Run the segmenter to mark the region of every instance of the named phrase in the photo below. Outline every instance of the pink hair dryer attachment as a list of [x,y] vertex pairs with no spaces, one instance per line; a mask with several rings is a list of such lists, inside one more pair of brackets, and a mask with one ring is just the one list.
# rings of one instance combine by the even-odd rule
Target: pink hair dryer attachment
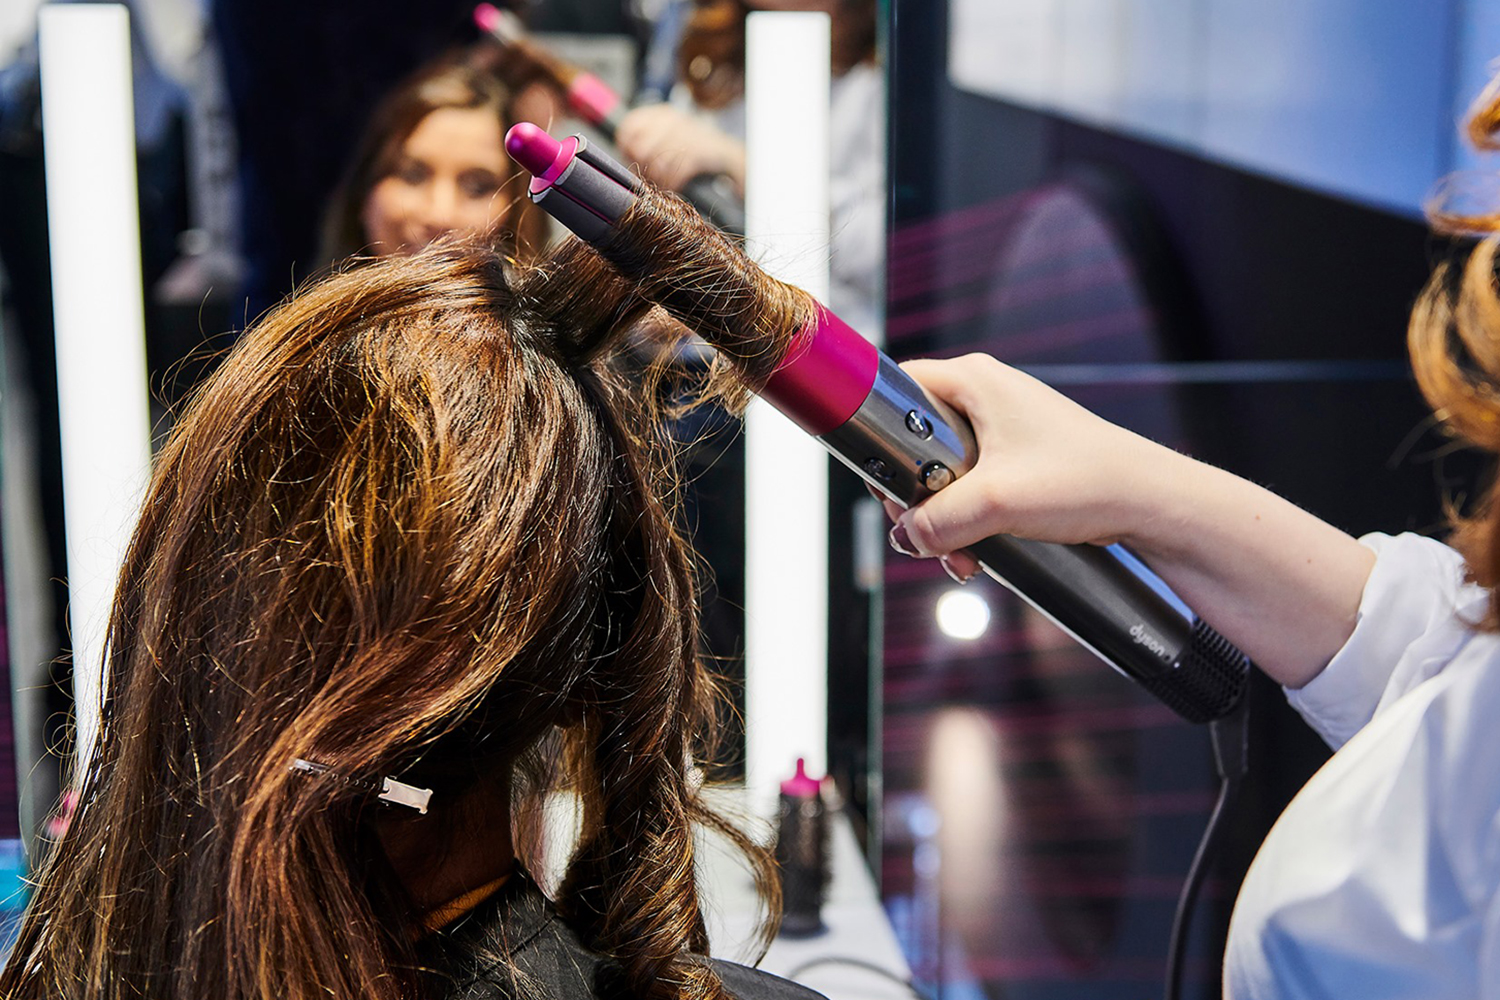
[[[1250,663],[1245,655],[1194,614],[1149,568],[1123,546],[1061,545],[997,535],[969,547],[987,571],[1115,669],[1138,682],[1187,721],[1204,722],[1230,715],[1242,700]],[[816,321],[799,333],[762,394],[874,488],[907,507],[948,486],[973,466],[978,452],[968,423],[926,393],[890,359],[822,307]],[[561,143],[533,124],[513,126],[506,140],[508,152],[533,175],[531,198],[608,258],[613,223],[629,211],[643,182],[578,137]]]

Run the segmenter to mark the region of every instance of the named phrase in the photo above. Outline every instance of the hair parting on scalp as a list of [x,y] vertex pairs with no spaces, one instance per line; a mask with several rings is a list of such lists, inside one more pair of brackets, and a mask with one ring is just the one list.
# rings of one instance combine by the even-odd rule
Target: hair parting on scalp
[[[373,836],[371,800],[339,780],[288,770],[295,758],[313,759],[343,774],[389,774],[434,790],[433,808],[503,771],[570,783],[583,805],[582,833],[556,903],[588,944],[618,959],[632,994],[647,1000],[724,1000],[725,988],[700,955],[708,948],[694,874],[694,825],[712,826],[742,848],[774,913],[776,886],[766,854],[704,804],[694,766],[712,760],[715,682],[699,659],[694,556],[678,527],[675,472],[656,400],[682,401],[681,392],[643,388],[630,343],[644,322],[659,337],[688,337],[583,245],[569,241],[534,265],[515,265],[489,240],[446,239],[416,255],[375,261],[313,284],[251,328],[192,399],[159,456],[112,607],[100,734],[69,831],[50,853],[0,986],[0,996],[15,998],[392,998],[423,995],[416,912]],[[692,210],[667,197],[626,227],[661,294],[692,316],[730,315],[746,321],[725,344],[756,380],[766,377],[805,315],[809,300],[756,274],[722,275],[713,256],[655,257]],[[746,397],[719,366],[693,392],[733,408]],[[568,768],[547,768],[555,732]]]

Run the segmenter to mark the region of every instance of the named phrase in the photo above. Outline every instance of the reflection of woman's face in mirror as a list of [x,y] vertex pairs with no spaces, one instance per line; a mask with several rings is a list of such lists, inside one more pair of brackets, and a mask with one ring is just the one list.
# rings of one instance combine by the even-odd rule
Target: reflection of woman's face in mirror
[[389,172],[372,188],[360,214],[366,236],[376,253],[413,252],[447,232],[481,230],[497,221],[509,203],[508,195],[501,195],[501,186],[514,170],[503,148],[502,128],[493,110],[484,108],[439,108],[426,115],[403,143]]

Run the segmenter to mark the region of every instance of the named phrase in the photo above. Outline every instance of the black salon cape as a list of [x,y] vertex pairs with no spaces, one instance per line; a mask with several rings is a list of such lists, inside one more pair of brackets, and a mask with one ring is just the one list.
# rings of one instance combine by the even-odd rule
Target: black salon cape
[[[617,963],[586,948],[531,879],[518,871],[499,892],[453,924],[425,938],[419,949],[423,965],[432,970],[430,995],[456,1000],[633,1000]],[[711,965],[736,1000],[825,1000],[819,993],[764,972],[728,962],[709,959]],[[513,982],[510,971],[497,956],[508,954],[526,978]]]

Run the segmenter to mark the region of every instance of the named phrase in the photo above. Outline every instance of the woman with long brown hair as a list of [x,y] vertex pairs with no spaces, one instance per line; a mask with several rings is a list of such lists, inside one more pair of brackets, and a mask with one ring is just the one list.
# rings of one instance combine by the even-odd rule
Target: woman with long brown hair
[[[375,260],[309,287],[249,329],[194,398],[160,454],[119,583],[110,625],[100,739],[81,775],[78,812],[44,868],[0,988],[4,998],[193,998],[631,997],[667,1000],[813,996],[772,977],[710,959],[695,875],[693,828],[705,825],[739,845],[770,895],[765,853],[703,805],[701,783],[711,761],[714,682],[696,656],[695,561],[676,524],[673,464],[647,401],[671,395],[641,388],[619,358],[625,333],[646,307],[576,242],[527,267],[487,242],[447,239],[417,254]],[[581,801],[580,831],[551,899],[531,880],[540,810],[548,791],[567,788]],[[768,356],[787,329],[744,315]],[[721,383],[723,403],[740,404],[744,391]]]
[[358,254],[413,253],[447,232],[480,232],[494,227],[514,233],[519,250],[529,253],[542,249],[547,233],[546,219],[525,197],[526,181],[503,151],[503,135],[516,120],[549,120],[554,104],[545,88],[524,76],[508,75],[483,46],[449,52],[416,71],[383,99],[372,115],[324,217],[321,263],[339,262]]
[[[1500,564],[1500,485],[1492,484],[1468,516],[1456,515],[1449,545],[1411,534],[1352,537],[1259,487],[1108,424],[1041,383],[986,356],[910,364],[911,374],[973,423],[982,455],[972,473],[909,511],[893,509],[892,547],[912,555],[945,557],[960,577],[978,568],[962,548],[998,532],[1063,543],[1127,543],[1186,600],[1285,689],[1292,704],[1337,752],[1290,804],[1263,844],[1238,896],[1224,962],[1225,996],[1232,1000],[1492,998],[1500,995]],[[1428,214],[1439,231],[1482,240],[1461,267],[1439,267],[1412,313],[1408,340],[1417,381],[1437,415],[1458,438],[1500,457],[1500,206],[1464,212],[1440,195]],[[1500,149],[1499,83],[1480,98],[1469,133],[1481,148]]]

